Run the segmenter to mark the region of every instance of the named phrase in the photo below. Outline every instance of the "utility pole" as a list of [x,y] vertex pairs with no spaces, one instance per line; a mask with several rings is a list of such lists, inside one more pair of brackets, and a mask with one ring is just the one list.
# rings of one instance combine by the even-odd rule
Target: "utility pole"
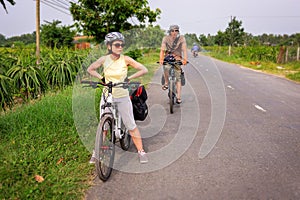
[[36,0],[36,57],[37,61],[36,59],[36,64],[39,65],[40,63],[40,0]]
[[229,22],[230,33],[228,34],[230,34],[229,38],[230,36],[229,41],[230,45],[229,43],[228,55],[231,56],[231,52],[232,42],[232,30],[230,26],[230,25],[232,22],[232,16],[230,16],[230,24]]

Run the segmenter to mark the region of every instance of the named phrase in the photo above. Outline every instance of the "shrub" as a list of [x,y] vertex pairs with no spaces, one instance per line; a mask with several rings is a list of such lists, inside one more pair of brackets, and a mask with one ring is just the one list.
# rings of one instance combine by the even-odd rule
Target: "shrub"
[[124,54],[128,56],[129,56],[134,59],[136,60],[137,59],[143,55],[141,50],[139,49],[136,49],[129,51],[126,53]]

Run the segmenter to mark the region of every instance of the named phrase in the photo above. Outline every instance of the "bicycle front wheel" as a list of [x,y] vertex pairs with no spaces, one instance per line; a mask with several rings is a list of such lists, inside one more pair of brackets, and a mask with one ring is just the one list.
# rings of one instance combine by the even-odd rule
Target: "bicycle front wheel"
[[174,99],[174,95],[175,81],[171,79],[169,81],[169,95],[168,93],[169,99],[170,112],[172,115],[173,111]]
[[113,130],[113,119],[111,115],[105,115],[101,118],[97,131],[96,138],[95,151],[97,160],[96,161],[96,169],[98,176],[102,181],[106,181],[110,177],[113,167],[114,158],[115,154],[115,136]]

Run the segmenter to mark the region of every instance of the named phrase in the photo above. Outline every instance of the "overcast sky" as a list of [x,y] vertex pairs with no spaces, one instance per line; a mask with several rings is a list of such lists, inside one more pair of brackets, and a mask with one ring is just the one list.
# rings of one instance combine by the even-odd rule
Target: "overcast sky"
[[[290,35],[296,33],[300,33],[300,0],[147,0],[152,9],[159,8],[162,12],[160,19],[156,23],[166,30],[170,24],[178,24],[182,33],[210,34],[215,35],[219,30],[224,31],[228,25],[231,16],[236,16],[237,20],[242,21],[242,25],[245,31],[254,35],[259,35],[264,33],[271,34],[286,34]],[[35,10],[36,2],[33,0],[15,0],[17,5],[13,6],[7,3],[8,15],[0,6],[0,33],[6,37],[17,36],[35,31],[35,21],[36,14]],[[69,11],[63,8],[59,11],[47,5],[47,1],[52,3],[59,2],[68,2],[68,0],[41,0],[41,25],[45,21],[61,20],[64,25],[71,25],[73,22]]]

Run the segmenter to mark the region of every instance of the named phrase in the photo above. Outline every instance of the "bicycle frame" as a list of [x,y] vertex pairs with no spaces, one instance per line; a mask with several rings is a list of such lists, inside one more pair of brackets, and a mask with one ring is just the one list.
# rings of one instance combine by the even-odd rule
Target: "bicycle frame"
[[[103,92],[103,96],[101,97],[104,101],[103,105],[101,105],[100,109],[101,114],[100,119],[104,117],[103,116],[108,114],[112,115],[112,117],[114,121],[113,126],[113,130],[115,135],[117,139],[119,139],[123,137],[125,133],[124,127],[122,127],[122,121],[120,113],[118,112],[118,108],[116,104],[113,101],[112,92],[112,88],[115,87],[123,87],[124,89],[129,88],[129,85],[140,85],[140,82],[129,82],[131,83],[126,82],[112,83],[113,82],[106,83],[82,80],[81,83],[84,84],[89,84],[91,88],[96,88],[100,86],[98,85],[101,85],[105,87],[107,87],[103,89],[107,90],[107,96],[104,96],[105,92]],[[109,108],[109,112],[105,111],[106,108]]]
[[168,92],[170,108],[170,112],[172,115],[173,111],[174,99],[176,98],[176,94],[177,90],[176,85],[177,79],[175,73],[175,69],[176,65],[182,65],[182,62],[180,61],[164,61],[163,64],[166,65],[168,65],[167,64],[171,66],[169,70],[169,78]]
[[[116,138],[118,139],[122,138],[125,132],[126,131],[122,130],[122,126],[121,128],[122,123],[122,119],[120,114],[118,111],[118,106],[113,102],[112,93],[109,92],[107,97],[106,98],[103,96],[104,103],[105,104],[101,105],[101,114],[100,119],[103,118],[104,115],[110,114],[114,120],[113,126],[113,130]],[[105,108],[109,108],[109,112],[105,112]]]
[[[112,95],[112,88],[122,85],[124,88],[128,88],[129,83],[125,82],[115,83],[110,82],[107,84],[98,82],[86,81],[80,81],[84,84],[89,84],[91,87],[96,88],[100,85],[106,86],[105,90],[108,90],[103,92],[102,99],[105,103],[101,104],[100,111],[101,112],[100,121],[97,129],[95,145],[96,160],[96,169],[98,176],[102,181],[106,181],[110,176],[112,170],[114,159],[116,138],[119,140],[121,147],[125,151],[129,149],[130,143],[130,135],[127,129],[123,125],[120,113],[118,111],[117,104],[114,103]],[[129,84],[139,84],[141,83],[135,82]],[[107,107],[110,111],[105,111]]]
[[169,80],[171,80],[176,81],[175,70],[175,65],[171,65],[171,67],[169,71]]

